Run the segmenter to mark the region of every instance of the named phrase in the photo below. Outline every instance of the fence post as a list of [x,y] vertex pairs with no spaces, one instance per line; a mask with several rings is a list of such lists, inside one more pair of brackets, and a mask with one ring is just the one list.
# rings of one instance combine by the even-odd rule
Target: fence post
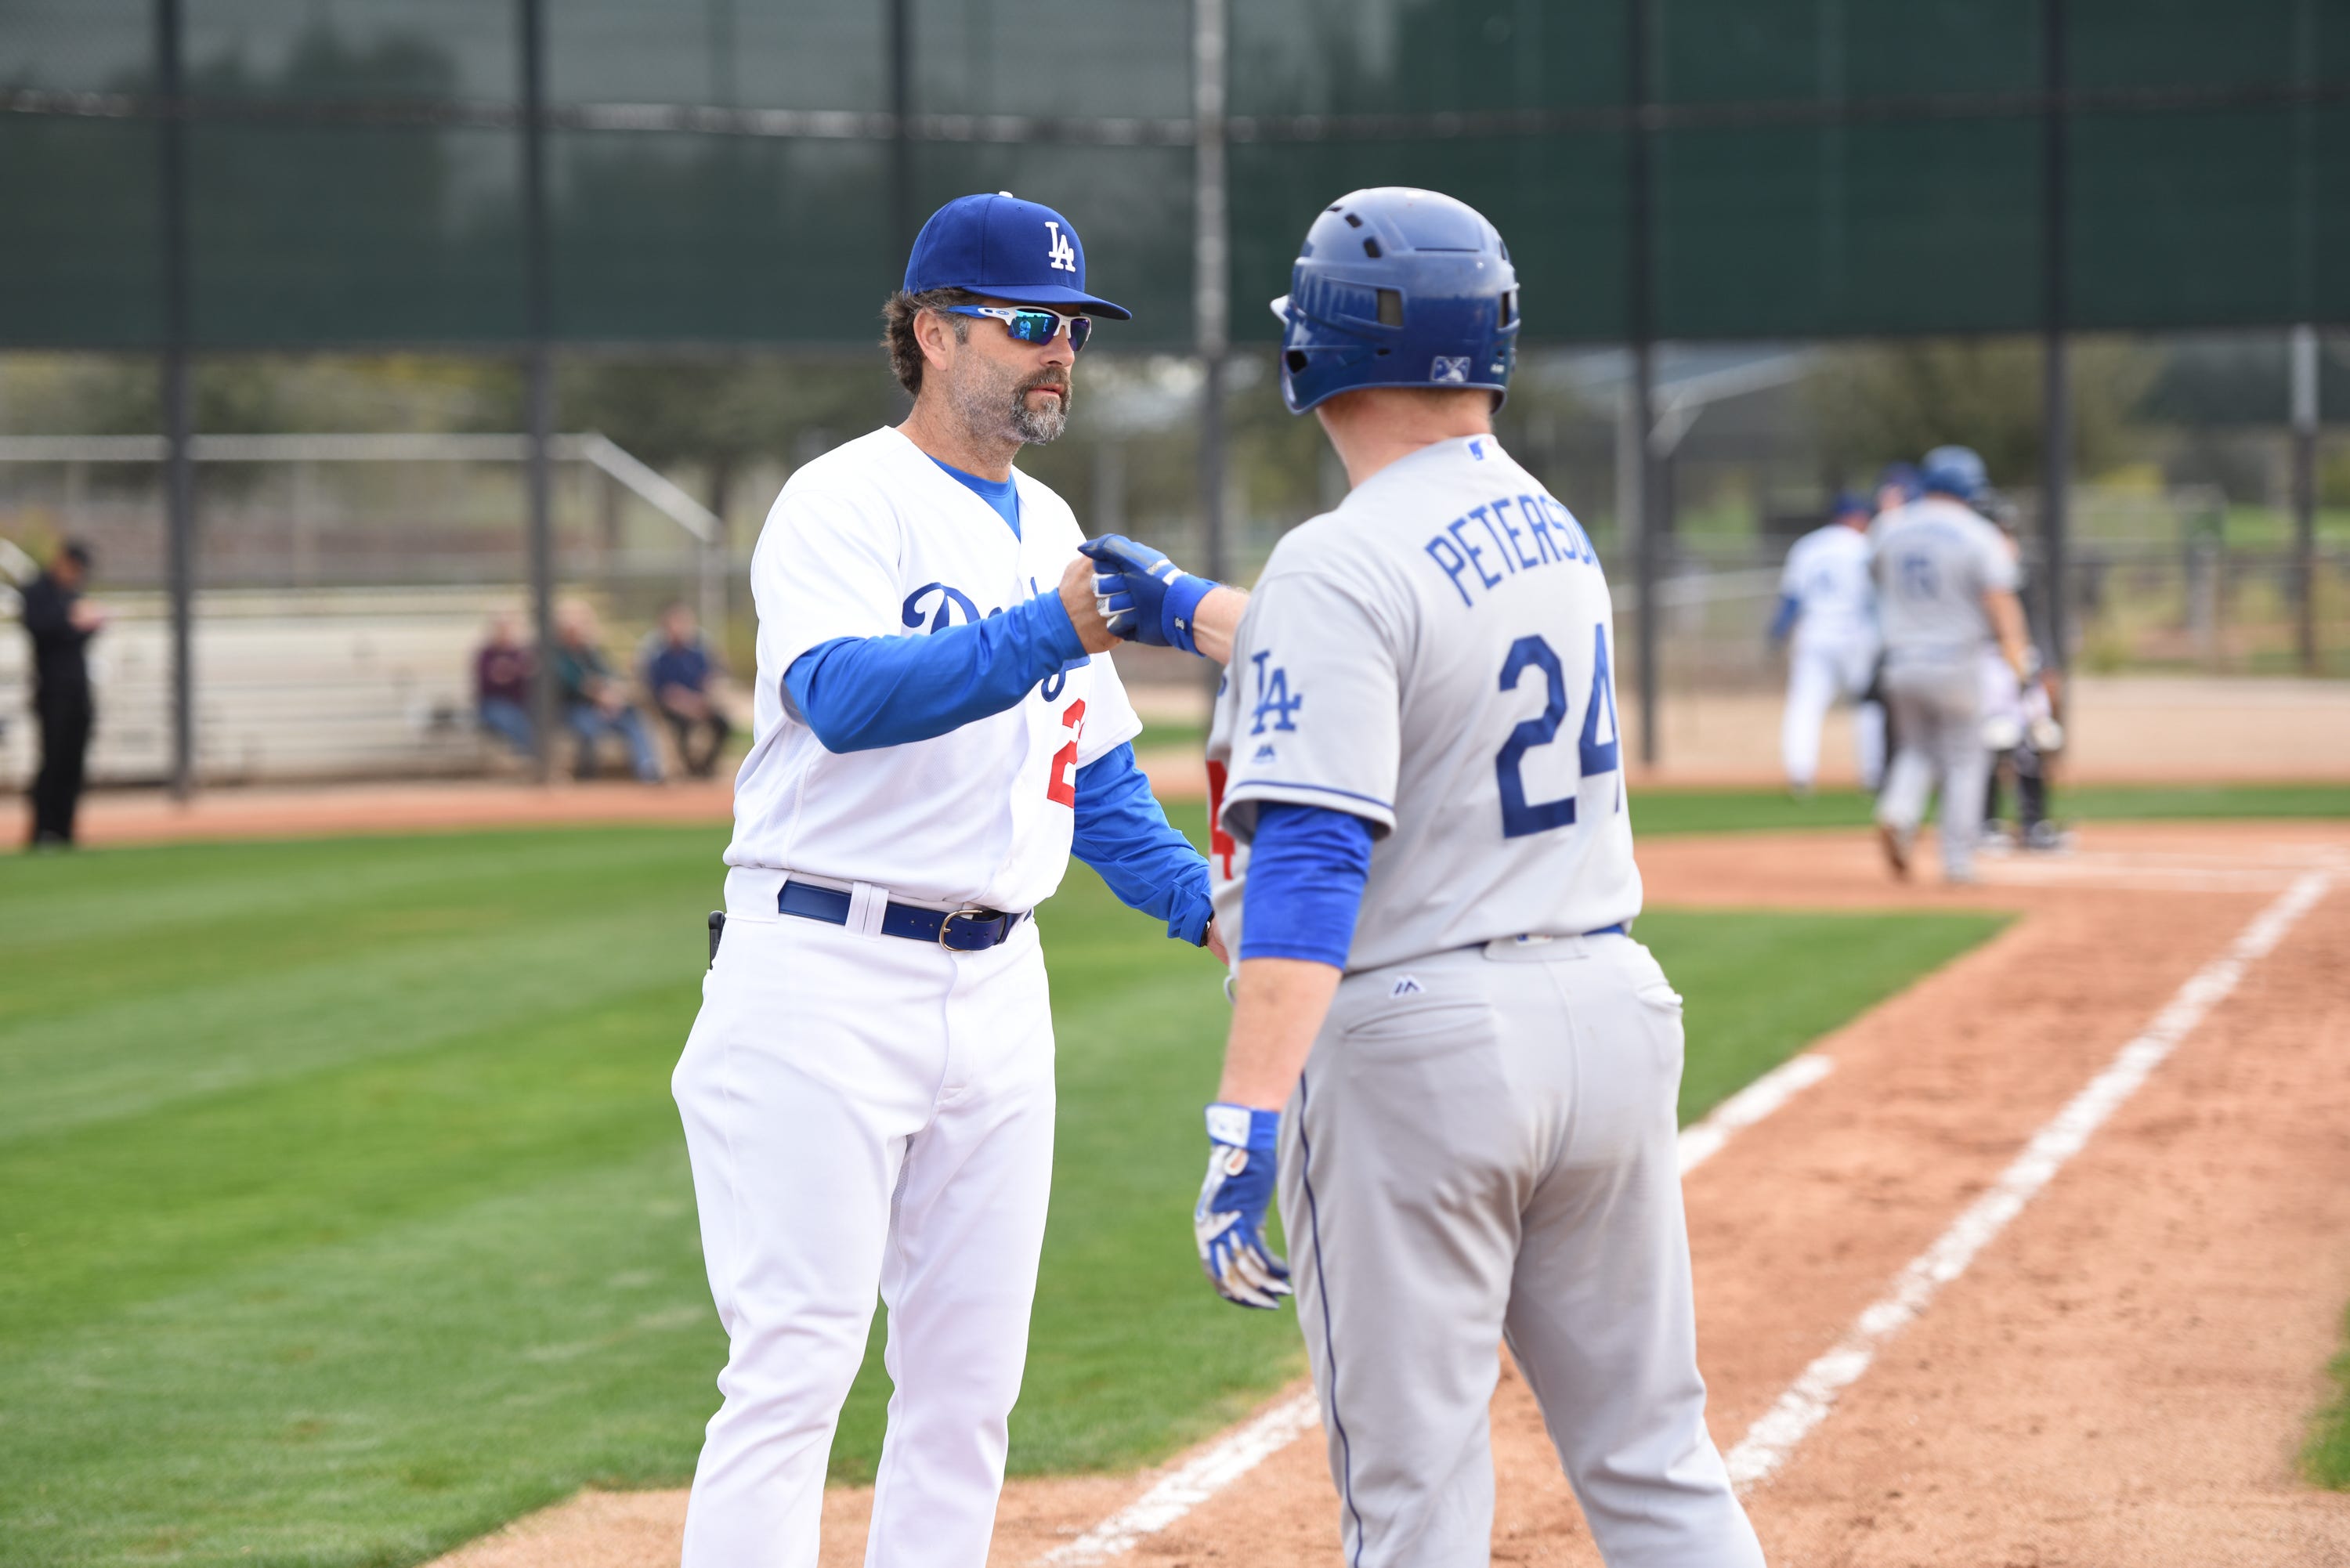
[[192,442],[190,241],[188,199],[188,127],[183,64],[183,24],[181,0],[159,0],[156,11],[158,72],[162,99],[160,140],[164,296],[161,401],[166,444],[165,472],[167,579],[171,626],[171,794],[184,802],[196,785],[192,652],[192,604],[195,574],[196,526]]
[[545,156],[545,0],[519,0],[522,37],[527,434],[528,552],[532,612],[536,648],[533,696],[536,778],[542,784],[552,781],[558,722],[558,694],[555,668],[554,569],[551,506],[551,454],[554,418],[551,355],[550,245]]
[[1628,307],[1633,376],[1629,395],[1633,442],[1629,471],[1636,479],[1633,514],[1618,524],[1634,529],[1638,615],[1639,757],[1643,766],[1654,767],[1659,755],[1658,585],[1661,558],[1654,456],[1655,400],[1651,127],[1648,60],[1649,0],[1628,0],[1628,100],[1633,113],[1627,138],[1629,208]]
[[2048,583],[2047,606],[2050,647],[2044,656],[2060,672],[2069,664],[2069,494],[2072,439],[2067,332],[2069,313],[2068,75],[2064,0],[2043,0],[2044,110],[2043,145],[2043,530]]
[[2299,664],[2304,675],[2319,673],[2315,606],[2316,587],[2315,516],[2316,505],[2316,451],[2319,430],[2319,342],[2314,326],[2303,324],[2293,329],[2291,363],[2293,503],[2294,516],[2294,561],[2293,573]]
[[[1196,227],[1193,261],[1196,348],[1202,368],[1198,483],[1201,510],[1203,573],[1212,580],[1223,581],[1232,567],[1227,554],[1226,483],[1225,372],[1229,347],[1228,253],[1229,235],[1224,134],[1226,49],[1225,0],[1195,0],[1192,67]],[[1211,699],[1222,672],[1211,663],[1207,678]]]

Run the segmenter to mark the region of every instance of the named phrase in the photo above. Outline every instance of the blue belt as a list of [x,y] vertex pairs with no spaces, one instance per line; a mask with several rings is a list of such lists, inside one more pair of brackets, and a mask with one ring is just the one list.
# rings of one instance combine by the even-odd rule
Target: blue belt
[[[880,934],[931,943],[955,951],[986,950],[1006,941],[1025,916],[974,907],[946,911],[891,902],[884,907]],[[848,892],[788,880],[778,894],[778,912],[845,927],[848,923],[852,897]]]
[[1628,935],[1628,927],[1623,921],[1584,933],[1586,937],[1603,935]]

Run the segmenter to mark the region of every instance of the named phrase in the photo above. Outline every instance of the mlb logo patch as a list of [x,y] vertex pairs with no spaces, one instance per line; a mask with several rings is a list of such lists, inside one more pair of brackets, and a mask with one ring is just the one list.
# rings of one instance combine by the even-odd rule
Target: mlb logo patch
[[1433,359],[1430,379],[1434,384],[1467,384],[1470,375],[1470,357],[1436,356]]

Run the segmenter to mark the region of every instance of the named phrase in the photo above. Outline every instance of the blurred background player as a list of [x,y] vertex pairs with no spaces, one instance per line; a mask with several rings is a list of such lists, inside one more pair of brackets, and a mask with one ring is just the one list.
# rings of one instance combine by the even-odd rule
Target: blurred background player
[[78,806],[84,785],[86,758],[95,718],[87,654],[88,642],[107,624],[105,611],[82,597],[93,562],[90,551],[79,542],[68,541],[57,547],[48,566],[22,590],[21,619],[32,644],[33,702],[40,737],[41,756],[30,790],[34,810],[29,843],[33,848],[68,847],[74,843]]
[[672,1085],[685,1127],[711,1289],[730,1345],[684,1526],[686,1568],[816,1568],[830,1439],[867,1348],[877,1290],[889,1311],[885,1364],[893,1385],[865,1561],[889,1568],[983,1568],[1025,1352],[1050,1187],[1055,1112],[1053,1021],[1034,908],[1058,888],[1073,852],[1177,940],[1213,947],[1205,862],[1159,808],[1129,744],[1141,727],[1113,667],[1077,522],[1056,493],[1013,466],[1022,446],[1060,435],[1092,313],[1125,320],[1126,309],[1086,293],[1082,244],[1062,213],[1001,193],[957,199],[927,222],[885,312],[885,343],[911,413],[797,468],[776,500],[753,556],[758,665],[754,743],[738,776],[723,936]]
[[516,616],[504,611],[491,620],[484,644],[476,652],[474,680],[477,721],[482,729],[503,739],[519,756],[529,757],[536,755],[536,733],[531,711],[531,683],[536,663],[532,650],[521,644]]
[[641,782],[660,782],[663,774],[660,756],[623,680],[616,675],[601,648],[599,626],[593,611],[583,600],[566,602],[556,618],[556,644],[552,657],[566,722],[577,742],[574,775],[584,782],[598,775],[599,744],[608,737],[624,743],[634,775]]
[[1768,635],[1773,645],[1791,639],[1787,689],[1782,728],[1782,758],[1788,786],[1798,796],[1809,795],[1814,786],[1824,719],[1837,701],[1853,702],[1856,762],[1862,787],[1873,793],[1879,787],[1886,757],[1884,710],[1867,697],[1876,680],[1879,649],[1867,531],[1876,514],[1868,498],[1848,492],[1836,497],[1829,524],[1803,535],[1791,548],[1783,571],[1779,606]]
[[1884,680],[1897,745],[1876,810],[1880,841],[1895,874],[1908,876],[1911,846],[1929,797],[1939,786],[1941,794],[1940,850],[1946,880],[1971,883],[1991,758],[1982,735],[1982,659],[1985,648],[1995,645],[2012,684],[2029,678],[2033,662],[2016,587],[2015,560],[1995,526],[1970,507],[1988,485],[1981,460],[1971,449],[1951,446],[1929,452],[1921,468],[1922,497],[1878,522],[1872,535],[1879,625],[1885,650]]
[[1887,465],[1880,472],[1873,493],[1874,508],[1877,518],[1886,517],[1918,499],[1922,494],[1918,466],[1906,462],[1896,462]]
[[681,765],[691,777],[711,777],[732,732],[732,723],[713,699],[714,667],[692,610],[680,602],[666,607],[643,660],[643,681],[656,709],[671,728]]
[[[1982,658],[1982,734],[1992,759],[1985,797],[1982,844],[1986,849],[2002,850],[2017,846],[2038,852],[2064,848],[2066,836],[2049,816],[2053,766],[2063,743],[2058,686],[2054,673],[2043,666],[2020,685],[1999,649],[1986,646]],[[2033,621],[2032,582],[2020,548],[2018,508],[2007,496],[1992,491],[1981,499],[1980,507],[1995,524],[2018,574],[2018,596],[2028,627]],[[2002,795],[2013,792],[2018,817],[2012,829],[2003,821]]]
[[1609,592],[1587,535],[1491,432],[1518,337],[1517,282],[1497,232],[1469,206],[1429,191],[1388,187],[1348,193],[1317,217],[1281,301],[1284,402],[1318,417],[1352,486],[1340,506],[1284,535],[1249,597],[1180,571],[1159,553],[1112,535],[1088,542],[1107,608],[1122,633],[1227,658],[1209,747],[1217,909],[1237,941],[1235,1008],[1194,1231],[1203,1269],[1226,1300],[1268,1309],[1292,1287],[1263,1233],[1275,1172],[1350,1568],[1450,1568],[1491,1561],[1494,1491],[1489,1415],[1503,1338],[1533,1390],[1607,1563],[1760,1568],[1762,1554],[1705,1427],[1674,1126],[1683,1043],[1679,997],[1627,926],[1641,907],[1617,728]]

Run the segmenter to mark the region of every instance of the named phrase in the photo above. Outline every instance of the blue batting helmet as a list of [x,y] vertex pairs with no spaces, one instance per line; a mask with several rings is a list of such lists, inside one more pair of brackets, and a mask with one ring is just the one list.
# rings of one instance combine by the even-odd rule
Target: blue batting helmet
[[1271,303],[1283,326],[1281,389],[1289,410],[1301,414],[1336,393],[1368,387],[1477,388],[1505,395],[1520,325],[1516,275],[1498,231],[1472,208],[1442,193],[1405,187],[1384,187],[1354,192],[1331,204],[1314,221],[1294,265],[1290,293]]
[[1970,504],[1988,488],[1988,475],[1982,459],[1970,448],[1953,445],[1936,448],[1927,453],[1921,462],[1920,483],[1923,490],[1949,494]]

